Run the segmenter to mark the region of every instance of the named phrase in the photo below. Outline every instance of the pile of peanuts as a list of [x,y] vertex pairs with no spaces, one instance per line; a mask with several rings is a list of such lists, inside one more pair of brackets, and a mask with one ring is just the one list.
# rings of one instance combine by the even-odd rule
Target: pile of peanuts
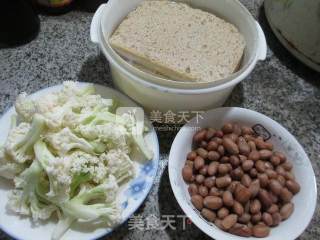
[[273,144],[266,141],[261,137],[256,135],[252,128],[230,123],[225,123],[220,131],[211,128],[199,130],[193,137],[194,150],[188,153],[186,162],[182,172],[183,178],[188,185],[188,190],[190,194],[192,203],[205,219],[213,223],[219,228],[232,234],[244,237],[252,236],[261,238],[269,235],[270,228],[278,225],[289,217],[294,210],[294,205],[291,201],[294,195],[300,191],[300,186],[295,180],[291,164],[283,153],[273,151]]

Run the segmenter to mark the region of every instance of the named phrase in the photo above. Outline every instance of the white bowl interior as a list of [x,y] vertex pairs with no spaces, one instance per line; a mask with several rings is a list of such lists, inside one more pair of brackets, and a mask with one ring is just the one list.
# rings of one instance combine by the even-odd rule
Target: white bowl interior
[[121,2],[117,0],[109,0],[109,7],[106,11],[102,13],[101,21],[102,39],[103,39],[100,45],[105,48],[109,56],[130,72],[139,77],[143,80],[170,87],[179,88],[200,88],[211,87],[230,81],[243,73],[254,61],[256,57],[259,45],[258,42],[259,37],[257,31],[256,23],[251,15],[245,7],[237,0],[230,1],[212,0],[181,0],[178,2],[185,2],[194,7],[213,13],[229,22],[234,24],[244,36],[246,43],[246,47],[239,71],[229,77],[213,83],[190,83],[174,81],[153,75],[140,70],[132,65],[121,57],[113,50],[108,42],[109,38],[117,27],[127,15],[137,7],[143,0],[122,0]]
[[[291,134],[279,124],[262,114],[250,110],[239,108],[218,108],[203,115],[203,119],[194,119],[183,127],[177,135],[172,145],[169,158],[169,173],[171,185],[176,198],[179,204],[187,215],[198,227],[210,236],[218,240],[235,240],[240,238],[222,231],[212,224],[203,219],[198,211],[192,205],[188,191],[187,186],[182,177],[181,172],[185,162],[187,153],[191,151],[192,137],[198,128],[210,127],[219,128],[226,122],[235,122],[249,126],[256,126],[255,129],[264,129],[266,134],[270,133],[270,140],[274,145],[276,150],[283,151],[294,166],[294,173],[298,182],[301,186],[301,191],[292,199],[295,205],[295,209],[291,217],[276,227],[272,229],[271,234],[265,239],[272,240],[291,240],[296,238],[302,233],[309,223],[315,210],[317,193],[315,177],[310,161],[308,157],[301,146]],[[252,237],[251,239],[257,239]]]

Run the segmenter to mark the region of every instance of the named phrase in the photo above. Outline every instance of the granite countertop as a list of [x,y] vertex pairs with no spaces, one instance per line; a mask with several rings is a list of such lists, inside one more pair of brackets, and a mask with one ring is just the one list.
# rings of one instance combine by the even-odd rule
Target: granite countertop
[[[107,62],[99,52],[98,47],[91,43],[89,37],[89,28],[93,14],[78,10],[59,16],[41,16],[41,30],[37,38],[29,44],[11,49],[0,49],[0,113],[13,104],[18,93],[24,91],[31,93],[43,88],[61,83],[67,80],[92,82],[112,86],[111,78]],[[312,162],[319,187],[320,173],[320,74],[308,69],[286,51],[272,33],[266,21],[262,5],[263,0],[241,0],[261,24],[266,34],[269,48],[267,58],[264,62],[258,63],[252,74],[235,89],[225,105],[242,107],[258,111],[269,116],[284,126],[295,136],[305,149]],[[159,170],[153,187],[148,197],[136,214],[140,216],[162,219],[168,215],[178,216],[184,214],[175,199],[169,183],[167,164],[170,147],[175,135],[173,132],[158,132],[160,143],[161,158]],[[119,228],[112,234],[104,239],[156,239],[160,240],[175,239],[210,239],[193,224],[187,224],[185,230],[182,229],[182,220],[176,217],[175,224],[176,230],[169,227],[165,229],[153,229],[142,231],[138,229],[131,229],[130,223],[125,224]],[[320,209],[318,205],[312,222],[299,239],[320,239]],[[11,239],[6,235],[0,232],[0,240]]]

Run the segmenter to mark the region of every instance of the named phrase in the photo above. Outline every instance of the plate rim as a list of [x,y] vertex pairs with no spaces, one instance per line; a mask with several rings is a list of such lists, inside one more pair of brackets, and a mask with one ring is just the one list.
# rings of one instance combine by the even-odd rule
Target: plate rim
[[[154,172],[156,173],[151,176],[150,185],[146,189],[144,193],[141,198],[141,202],[131,211],[129,213],[127,217],[122,219],[119,223],[100,234],[91,238],[88,238],[88,240],[95,240],[108,235],[112,233],[130,219],[135,212],[139,209],[146,200],[154,184],[157,173],[159,169],[160,153],[159,139],[158,138],[157,133],[154,127],[145,114],[145,120],[151,128],[149,133],[154,140],[155,141],[154,146],[154,156],[152,160],[156,163]],[[100,84],[87,82],[75,82],[76,84],[81,86],[92,85],[96,88],[98,87],[112,92],[116,94],[119,98],[124,99],[137,107],[141,107],[145,111],[141,106],[129,97],[117,90],[111,87]],[[63,84],[58,84],[52,86],[46,87],[39,90],[28,95],[28,97],[35,97],[35,98],[39,95],[44,92],[52,92],[61,89],[63,86]],[[0,230],[2,231],[10,237],[17,240],[23,240],[23,238],[17,237],[15,233],[8,232],[3,226],[5,225],[0,222]],[[0,120],[12,111],[14,112],[14,101],[13,104],[8,106],[0,115]],[[0,181],[4,181],[3,178],[0,177]]]

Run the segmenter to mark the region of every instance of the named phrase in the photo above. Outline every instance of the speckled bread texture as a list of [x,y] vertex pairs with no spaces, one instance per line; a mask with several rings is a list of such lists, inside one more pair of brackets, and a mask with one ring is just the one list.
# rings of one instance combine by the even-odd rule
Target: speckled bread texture
[[133,11],[125,18],[115,31],[109,40],[112,47],[121,55],[143,66],[151,71],[159,73],[171,79],[181,81],[210,82],[218,80],[226,77],[237,71],[241,61],[245,46],[245,42],[243,37],[235,26],[221,19],[210,13],[197,9],[192,8],[184,3],[178,3],[170,1],[144,1]]

